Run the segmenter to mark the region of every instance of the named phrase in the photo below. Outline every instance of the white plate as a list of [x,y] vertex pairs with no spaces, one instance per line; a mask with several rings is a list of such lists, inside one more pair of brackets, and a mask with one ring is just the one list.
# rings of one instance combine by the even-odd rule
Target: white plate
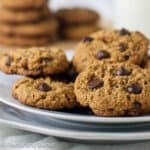
[[148,140],[150,139],[150,127],[149,125],[149,130],[140,131],[136,131],[124,132],[123,131],[117,132],[111,132],[100,130],[96,131],[88,130],[75,129],[75,130],[62,125],[63,126],[58,126],[57,120],[55,124],[55,120],[51,119],[47,123],[35,117],[37,116],[26,113],[21,112],[10,107],[4,105],[0,105],[0,124],[6,125],[10,127],[41,134],[52,136],[68,140],[70,140],[74,142],[88,142],[97,143],[95,142],[102,143],[116,143],[133,142],[137,142],[141,141]]
[[[2,73],[0,73],[0,102],[4,103],[10,106],[18,109],[21,110],[35,114],[47,117],[48,118],[52,117],[55,118],[69,121],[87,123],[96,123],[111,124],[118,123],[116,124],[131,123],[141,123],[150,122],[150,116],[131,117],[102,117],[82,115],[69,113],[65,113],[57,111],[53,111],[45,110],[29,107],[19,103],[16,99],[13,98],[11,93],[12,93],[11,89],[12,85],[20,76],[10,75],[6,75]],[[70,60],[71,56],[72,58],[73,53],[74,52],[70,51],[67,54]]]

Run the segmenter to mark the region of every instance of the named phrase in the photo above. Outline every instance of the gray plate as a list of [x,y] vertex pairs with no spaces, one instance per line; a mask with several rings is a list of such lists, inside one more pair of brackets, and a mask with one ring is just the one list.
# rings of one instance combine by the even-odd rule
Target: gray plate
[[136,142],[148,140],[150,139],[150,125],[147,129],[143,128],[143,130],[139,131],[120,131],[116,132],[110,131],[105,131],[102,129],[95,130],[95,131],[87,129],[82,130],[80,127],[73,130],[71,126],[69,127],[64,124],[63,121],[61,123],[54,119],[49,119],[49,122],[47,119],[47,121],[37,117],[37,115],[32,115],[27,113],[23,113],[23,112],[7,106],[5,105],[0,105],[0,124],[7,125],[7,126],[15,128],[33,132],[41,134],[48,135],[52,136],[71,141],[75,142],[94,143],[117,143],[132,142]]

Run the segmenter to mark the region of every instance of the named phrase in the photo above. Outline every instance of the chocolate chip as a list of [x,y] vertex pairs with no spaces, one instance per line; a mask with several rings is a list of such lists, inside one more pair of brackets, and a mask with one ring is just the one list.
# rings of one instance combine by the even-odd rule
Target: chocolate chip
[[129,57],[128,55],[125,55],[124,58],[126,61],[130,58]]
[[116,75],[121,76],[131,75],[129,74],[132,72],[130,72],[126,69],[123,67],[122,67],[118,68],[118,70],[116,71]]
[[40,63],[44,62],[48,62],[52,61],[52,58],[46,57],[42,57],[41,59],[40,57],[40,61],[39,59]]
[[141,103],[140,103],[136,101],[133,103],[133,107],[137,110],[141,109],[141,105],[142,107]]
[[110,54],[106,51],[105,50],[101,50],[97,52],[96,57],[96,58],[100,60],[101,59],[103,59],[110,58]]
[[92,37],[85,37],[83,40],[84,43],[88,43],[94,40]]
[[8,66],[10,66],[12,61],[12,59],[9,55],[6,59],[5,65],[6,64]]
[[122,43],[119,44],[119,49],[121,52],[125,51],[128,47],[126,44]]
[[37,88],[39,90],[45,92],[47,92],[51,90],[51,88],[48,84],[44,83],[40,83]]
[[128,85],[127,90],[129,93],[140,94],[142,92],[142,88],[138,83],[135,83]]
[[96,79],[92,79],[88,81],[87,85],[89,89],[93,89],[98,88],[103,86],[104,82],[102,80]]
[[125,30],[124,28],[120,30],[119,33],[121,36],[128,35],[130,35],[130,33],[126,28]]

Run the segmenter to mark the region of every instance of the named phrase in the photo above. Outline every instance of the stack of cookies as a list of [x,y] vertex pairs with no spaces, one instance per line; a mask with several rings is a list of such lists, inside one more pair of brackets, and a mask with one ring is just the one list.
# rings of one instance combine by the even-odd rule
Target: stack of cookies
[[120,30],[108,31],[99,31],[85,38],[77,45],[72,63],[72,65],[68,62],[64,52],[59,49],[50,47],[40,48],[34,48],[12,51],[6,52],[0,54],[0,70],[9,74],[19,74],[28,76],[20,79],[14,83],[12,92],[14,97],[22,103],[33,107],[54,110],[70,109],[71,112],[77,109],[82,111],[85,108],[92,110],[92,113],[98,116],[112,117],[113,116],[133,116],[150,114],[150,69],[148,69],[149,60],[147,60],[147,54],[149,45],[149,41],[141,32],[132,32],[125,29]]
[[97,30],[101,27],[99,26],[100,18],[100,17],[98,13],[92,10],[85,8],[75,8],[69,9],[65,8],[67,9],[62,9],[57,12],[56,15],[60,24],[60,27],[59,32],[62,39],[73,40],[79,40]]
[[[75,97],[73,83],[70,82],[74,80],[71,66],[66,57],[65,53],[60,49],[52,47],[42,47],[38,48],[34,48],[20,49],[12,50],[8,52],[1,53],[0,56],[1,61],[0,62],[0,69],[4,72],[8,74],[16,74],[28,76],[20,79],[14,84],[13,89],[13,96],[17,99],[22,103],[30,106],[39,108],[55,110],[60,110],[65,108],[69,109],[73,108],[77,106],[76,98]],[[64,80],[66,76],[66,80]]]
[[56,39],[58,25],[57,22],[48,8],[48,0],[1,0],[0,5],[1,3],[0,14],[1,12],[0,23],[0,43],[3,44],[7,45],[24,46],[36,46],[45,45],[52,41]]

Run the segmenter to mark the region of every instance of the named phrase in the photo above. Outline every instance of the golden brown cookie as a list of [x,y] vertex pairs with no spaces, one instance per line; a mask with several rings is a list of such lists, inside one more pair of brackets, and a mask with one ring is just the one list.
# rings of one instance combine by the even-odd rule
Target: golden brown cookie
[[138,32],[130,32],[124,29],[120,30],[114,31],[104,31],[102,30],[88,37],[86,37],[80,42],[76,48],[75,53],[73,60],[73,63],[77,71],[79,72],[83,70],[90,64],[94,61],[98,62],[102,61],[123,62],[127,62],[140,65],[147,54],[149,42],[148,40],[142,33]]
[[73,40],[80,40],[86,36],[98,30],[99,29],[99,25],[94,23],[95,24],[86,24],[75,26],[70,26],[69,28],[69,26],[63,29],[61,29],[61,36],[66,39]]
[[33,9],[29,11],[30,10],[24,11],[20,11],[12,10],[4,8],[1,8],[0,11],[1,16],[0,18],[0,22],[3,23],[9,23],[7,24],[11,23],[10,24],[14,23],[12,24],[25,23],[34,22],[38,21],[42,19],[48,18],[50,14],[50,11],[46,8],[37,9]]
[[37,8],[41,8],[46,6],[48,1],[49,0],[1,0],[1,3],[3,7],[11,9],[18,9],[16,10],[21,9],[29,9],[34,8],[32,9]]
[[58,82],[54,81],[47,77],[48,78],[42,78],[34,79],[25,77],[20,79],[14,84],[12,92],[13,92],[13,96],[17,99],[22,103],[33,107],[41,108],[45,109],[58,110],[62,109],[67,108],[69,109],[74,107],[77,105],[76,100],[76,98],[74,92],[73,84],[67,84],[60,82]]
[[95,62],[94,63],[81,73],[79,75],[76,80],[75,85],[75,93],[77,97],[77,101],[83,106],[89,106],[96,115],[101,116],[130,116],[141,115],[150,113],[150,78],[149,74],[147,70],[143,69],[136,65],[125,63],[100,62],[99,63]]
[[1,61],[0,62],[0,70],[8,74],[17,74],[31,76],[43,76],[50,75],[63,72],[68,68],[69,64],[69,62],[68,62],[64,52],[61,49],[52,47],[42,47],[36,48],[28,48],[12,50],[5,53],[1,53],[0,56]]
[[56,15],[61,25],[70,25],[85,24],[98,22],[98,21],[100,17],[97,13],[97,12],[94,11],[86,8],[74,8],[70,9],[62,9],[57,12]]
[[45,20],[35,23],[20,24],[16,25],[14,23],[14,25],[12,24],[0,23],[0,33],[3,34],[9,35],[26,36],[36,36],[34,37],[41,36],[47,36],[52,35],[54,36],[56,34],[58,26],[57,22],[54,18],[50,18],[52,19]]

